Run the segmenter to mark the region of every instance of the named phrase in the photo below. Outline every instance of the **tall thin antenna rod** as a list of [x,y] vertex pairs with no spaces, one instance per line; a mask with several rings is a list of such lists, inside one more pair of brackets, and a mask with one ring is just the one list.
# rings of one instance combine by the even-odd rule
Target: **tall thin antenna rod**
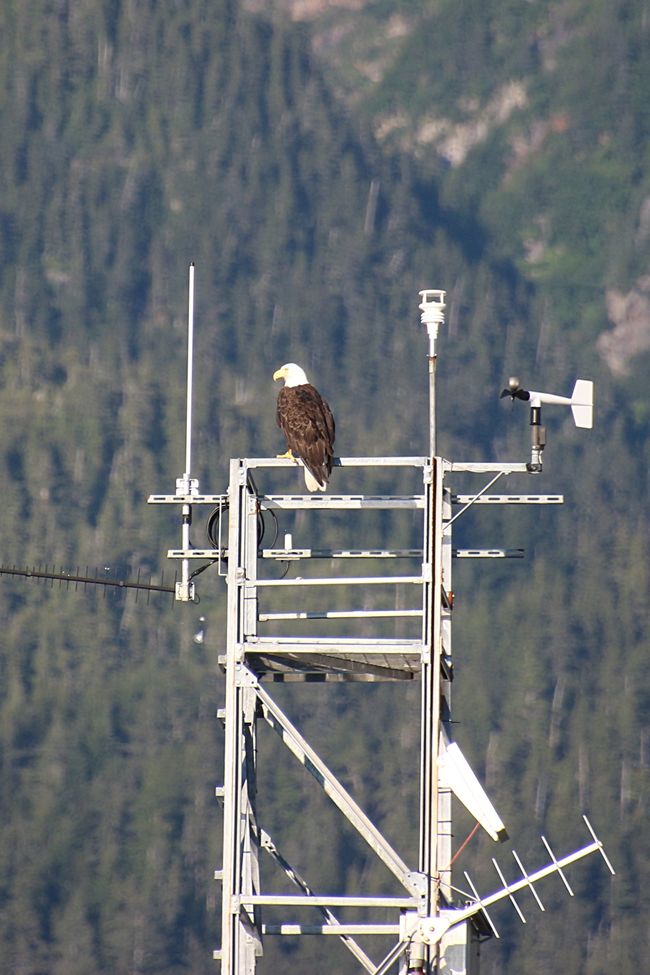
[[[188,323],[186,425],[185,471],[181,478],[177,479],[176,486],[177,492],[186,497],[198,495],[198,481],[191,477],[192,408],[193,364],[194,302],[194,262],[191,262],[189,268]],[[181,562],[181,580],[176,583],[176,599],[183,601],[190,601],[194,599],[194,584],[191,579],[189,558],[183,558]],[[182,551],[187,552],[191,549],[190,530],[192,519],[192,505],[187,502],[182,505]]]
[[191,450],[192,428],[192,400],[193,378],[193,344],[194,322],[194,262],[191,262],[189,268],[188,322],[187,369],[187,393],[186,416],[186,442],[185,465],[185,478],[189,480],[191,473]]

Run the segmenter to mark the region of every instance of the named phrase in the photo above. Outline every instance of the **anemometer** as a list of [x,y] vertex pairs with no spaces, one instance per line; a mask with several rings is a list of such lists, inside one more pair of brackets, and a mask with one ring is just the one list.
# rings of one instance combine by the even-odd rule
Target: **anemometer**
[[527,466],[529,473],[542,473],[542,455],[546,442],[546,429],[541,424],[541,403],[570,406],[576,427],[589,429],[593,428],[593,381],[577,379],[571,397],[524,389],[517,377],[510,377],[507,388],[502,391],[501,398],[510,396],[512,402],[519,400],[530,403],[531,451],[531,460]]

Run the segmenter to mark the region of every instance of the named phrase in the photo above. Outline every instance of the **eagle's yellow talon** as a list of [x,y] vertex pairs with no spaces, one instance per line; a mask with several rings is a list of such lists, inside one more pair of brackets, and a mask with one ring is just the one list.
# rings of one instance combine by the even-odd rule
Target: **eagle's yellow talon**
[[277,460],[278,459],[289,459],[295,461],[296,459],[293,455],[292,451],[290,448],[288,451],[282,454],[276,455]]

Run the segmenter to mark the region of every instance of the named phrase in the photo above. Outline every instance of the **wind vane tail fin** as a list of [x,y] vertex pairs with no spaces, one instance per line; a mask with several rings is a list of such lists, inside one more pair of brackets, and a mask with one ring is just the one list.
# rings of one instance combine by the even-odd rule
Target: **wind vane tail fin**
[[576,381],[571,398],[571,407],[575,423],[577,427],[591,429],[593,426],[593,382],[580,379]]

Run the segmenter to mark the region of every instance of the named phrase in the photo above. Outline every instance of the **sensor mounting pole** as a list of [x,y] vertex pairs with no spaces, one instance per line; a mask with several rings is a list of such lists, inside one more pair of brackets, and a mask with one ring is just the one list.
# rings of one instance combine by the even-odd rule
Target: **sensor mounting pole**
[[421,313],[421,323],[426,326],[429,340],[429,415],[430,437],[430,455],[433,461],[436,451],[436,343],[439,326],[444,324],[444,316],[446,291],[434,289],[426,289],[419,292],[421,299],[419,306]]
[[546,444],[546,432],[545,428],[541,423],[541,405],[539,403],[530,407],[531,460],[526,466],[530,474],[542,473],[542,457],[544,448]]
[[[429,343],[428,355],[429,369],[429,458],[430,470],[429,507],[426,518],[426,559],[432,574],[427,586],[426,605],[427,632],[421,670],[421,738],[422,742],[420,768],[420,835],[419,870],[424,886],[424,898],[427,913],[436,917],[440,909],[440,797],[438,783],[441,742],[440,720],[441,716],[441,645],[442,621],[440,595],[442,583],[442,536],[438,527],[442,519],[443,493],[442,462],[437,456],[436,381],[437,352],[436,347],[439,327],[444,324],[445,290],[426,289],[419,292],[420,298],[421,323],[426,326]],[[437,945],[430,949],[420,938],[411,943],[408,970],[412,975],[420,975],[436,967]]]

